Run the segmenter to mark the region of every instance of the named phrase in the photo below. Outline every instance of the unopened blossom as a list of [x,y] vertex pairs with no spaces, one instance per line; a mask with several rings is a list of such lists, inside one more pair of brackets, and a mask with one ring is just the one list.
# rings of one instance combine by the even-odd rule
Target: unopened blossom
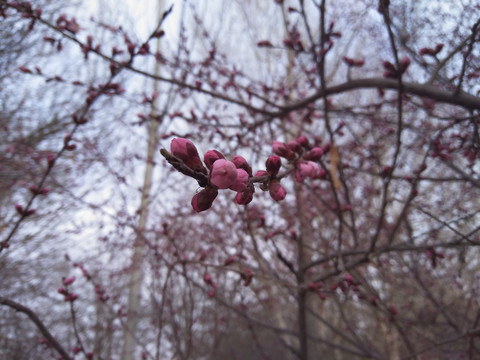
[[197,150],[194,144],[190,140],[183,138],[174,138],[171,143],[171,153],[176,157],[183,161],[190,169],[201,172],[206,174],[206,170],[200,158]]
[[285,143],[278,141],[274,141],[272,145],[272,149],[273,153],[277,155],[288,159],[292,159],[294,157],[294,153],[289,149]]
[[211,275],[206,273],[204,276],[204,281],[206,284],[210,284],[212,283],[212,279]]
[[308,152],[304,158],[307,160],[316,161],[320,160],[324,153],[324,150],[320,147],[314,147]]
[[309,148],[309,141],[306,136],[302,135],[296,139],[296,142],[300,144],[301,146],[305,148]]
[[240,169],[240,168],[245,170],[249,176],[252,176],[252,171],[251,167],[246,160],[246,159],[239,155],[236,155],[232,160],[236,167]]
[[306,178],[314,178],[319,175],[321,169],[319,165],[319,164],[316,163],[312,161],[302,161],[298,166],[295,172],[295,177],[298,182],[302,182]]
[[250,268],[246,268],[241,274],[241,277],[244,282],[244,286],[249,286],[252,280],[253,276],[253,274]]
[[266,161],[266,168],[268,173],[273,176],[277,175],[281,166],[281,160],[279,156],[277,155],[270,155]]
[[301,153],[302,151],[302,145],[298,142],[296,140],[292,140],[287,143],[287,148],[296,153]]
[[223,159],[225,158],[223,155],[223,154],[216,150],[208,150],[204,155],[204,162],[208,169],[211,170],[211,168],[214,162],[219,159]]
[[74,277],[73,275],[72,277],[66,278],[63,279],[63,284],[66,286],[71,285],[76,279],[75,275]]
[[237,177],[234,183],[230,187],[231,190],[238,192],[240,192],[246,189],[247,185],[248,185],[249,177],[248,173],[243,169],[236,169],[237,173]]
[[276,201],[280,201],[284,199],[286,195],[286,191],[280,183],[281,182],[276,181],[272,181],[269,186],[269,192],[271,197]]
[[226,189],[233,185],[237,177],[237,169],[234,163],[230,161],[223,159],[219,159],[213,163],[210,175],[210,183],[220,189]]
[[255,186],[251,185],[241,192],[238,192],[234,200],[237,204],[241,205],[245,205],[249,203],[253,200],[253,195],[255,191]]
[[195,195],[192,199],[191,204],[193,209],[197,212],[201,212],[209,209],[212,205],[214,201],[218,194],[218,190],[214,188],[207,186]]
[[399,62],[399,69],[401,74],[402,74],[406,71],[409,66],[411,62],[410,58],[408,56],[404,56]]

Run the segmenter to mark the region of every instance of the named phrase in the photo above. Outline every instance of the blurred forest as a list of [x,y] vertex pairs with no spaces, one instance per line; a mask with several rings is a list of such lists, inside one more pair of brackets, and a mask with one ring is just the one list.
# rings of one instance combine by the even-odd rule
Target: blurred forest
[[[0,0],[0,359],[89,359],[93,360],[166,359],[480,359],[480,118],[480,5],[474,0],[164,0],[139,2],[74,0]],[[248,184],[238,191],[215,185],[213,158],[223,157],[248,173]],[[172,141],[191,141],[206,164],[191,165],[192,151],[184,157]]]

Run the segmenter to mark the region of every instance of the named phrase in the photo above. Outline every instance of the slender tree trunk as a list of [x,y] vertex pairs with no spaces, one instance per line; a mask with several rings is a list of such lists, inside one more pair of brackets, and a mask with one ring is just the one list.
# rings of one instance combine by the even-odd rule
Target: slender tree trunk
[[[145,244],[142,236],[142,232],[145,228],[147,222],[149,210],[149,200],[151,191],[154,165],[153,159],[157,148],[158,138],[158,130],[159,122],[153,119],[149,124],[146,163],[141,198],[137,235],[133,245],[134,249],[131,265],[131,274],[129,284],[129,292],[127,310],[127,318],[124,335],[121,360],[130,360],[135,358],[135,349],[137,341],[136,331],[138,320],[138,315],[137,311],[140,307],[141,289],[143,273],[143,269],[142,265],[145,248]],[[158,102],[155,98],[152,108],[152,119],[158,114]],[[163,9],[163,0],[159,0],[158,4],[159,12],[158,20],[161,20]],[[156,62],[154,71],[155,75],[160,75],[160,64]],[[158,82],[154,82],[154,91],[158,91]],[[160,38],[157,39],[157,49],[160,50]]]
[[101,359],[105,355],[104,346],[105,346],[106,330],[103,323],[105,320],[105,312],[103,308],[104,304],[97,300],[95,312],[96,316],[96,321],[94,329],[95,333],[94,346],[94,353],[97,359]]
[[307,279],[303,270],[304,266],[309,262],[311,256],[310,251],[308,251],[311,234],[311,217],[306,212],[304,207],[305,195],[303,189],[295,183],[295,192],[297,209],[301,227],[297,242],[297,260],[298,272],[297,276],[298,290],[297,296],[299,336],[300,350],[300,360],[309,360],[309,353],[308,334],[311,326],[307,312],[307,308],[309,304],[309,297],[305,285]]

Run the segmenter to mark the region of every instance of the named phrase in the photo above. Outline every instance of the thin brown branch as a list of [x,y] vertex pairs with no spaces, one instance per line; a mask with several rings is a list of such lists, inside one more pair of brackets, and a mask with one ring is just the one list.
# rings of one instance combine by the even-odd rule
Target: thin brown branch
[[27,315],[30,319],[37,327],[42,334],[48,342],[59,354],[63,360],[72,360],[72,359],[64,348],[60,344],[50,332],[47,328],[35,313],[31,309],[16,302],[0,296],[0,304],[5,305],[15,310],[23,313]]

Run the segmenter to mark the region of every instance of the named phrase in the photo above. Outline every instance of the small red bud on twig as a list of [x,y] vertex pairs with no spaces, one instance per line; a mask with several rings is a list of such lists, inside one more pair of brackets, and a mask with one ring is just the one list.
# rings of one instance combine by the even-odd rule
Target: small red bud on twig
[[76,278],[77,277],[73,276],[69,278],[64,278],[63,281],[62,281],[65,286],[71,285],[76,279]]

